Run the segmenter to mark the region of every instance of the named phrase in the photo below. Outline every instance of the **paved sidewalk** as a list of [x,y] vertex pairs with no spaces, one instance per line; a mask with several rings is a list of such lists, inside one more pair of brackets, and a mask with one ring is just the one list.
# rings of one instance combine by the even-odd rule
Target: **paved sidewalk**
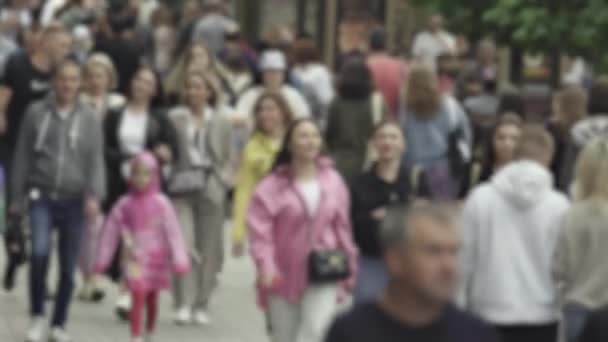
[[[156,342],[198,342],[203,341],[226,342],[264,342],[268,341],[264,331],[263,317],[255,305],[255,296],[253,288],[254,271],[252,263],[247,259],[237,260],[228,256],[216,295],[211,304],[210,312],[213,322],[208,328],[195,326],[179,327],[172,324],[171,298],[168,292],[163,293]],[[76,342],[129,342],[128,324],[119,323],[113,313],[113,302],[117,295],[112,290],[103,304],[89,304],[76,301],[72,307],[70,323],[68,327]],[[17,289],[14,293],[8,294],[0,292],[0,342],[23,342],[28,322],[26,290],[27,284],[25,276],[27,271],[24,267],[21,271]],[[3,271],[5,263],[3,246],[0,246],[0,270]],[[53,308],[50,301],[46,312]]]

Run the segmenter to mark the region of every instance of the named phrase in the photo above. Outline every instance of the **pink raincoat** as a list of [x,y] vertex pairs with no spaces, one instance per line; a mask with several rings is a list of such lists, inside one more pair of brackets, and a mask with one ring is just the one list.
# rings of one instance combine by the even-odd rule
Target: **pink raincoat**
[[151,169],[154,175],[147,189],[143,191],[139,191],[132,185],[129,193],[121,198],[113,208],[106,222],[99,247],[99,253],[95,269],[100,272],[106,269],[110,263],[120,240],[125,239],[131,240],[133,247],[129,250],[123,250],[123,271],[129,288],[133,290],[156,290],[170,288],[173,273],[186,273],[191,269],[187,249],[176,216],[175,211],[168,198],[160,192],[159,167],[155,157],[147,152],[134,157],[134,163],[141,163]]
[[[282,167],[272,173],[260,182],[255,191],[248,212],[247,222],[250,232],[251,253],[260,276],[277,275],[281,281],[271,289],[258,287],[259,304],[264,308],[268,307],[268,295],[277,295],[293,303],[299,302],[305,290],[309,287],[308,273],[308,257],[312,249],[341,249],[348,254],[352,274],[351,278],[342,285],[352,290],[357,271],[357,249],[353,241],[350,219],[350,202],[349,193],[341,177],[334,168],[330,160],[323,158],[318,162],[319,167],[317,175],[321,190],[321,197],[316,216],[311,218],[306,208],[302,195],[295,185],[290,169],[286,167]],[[313,234],[310,240],[309,233]]]

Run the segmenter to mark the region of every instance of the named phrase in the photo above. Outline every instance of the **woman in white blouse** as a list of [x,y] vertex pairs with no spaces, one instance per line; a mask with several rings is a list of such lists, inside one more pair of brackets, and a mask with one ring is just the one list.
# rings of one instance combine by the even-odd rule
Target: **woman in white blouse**
[[[126,180],[129,176],[129,161],[132,156],[144,151],[152,151],[163,165],[168,165],[176,155],[177,146],[175,132],[168,120],[165,113],[161,113],[154,105],[156,99],[162,96],[159,80],[155,71],[147,67],[142,67],[135,74],[131,82],[130,95],[125,106],[117,110],[113,110],[108,113],[104,121],[105,149],[108,189],[108,196],[105,208],[109,209],[128,189]],[[122,318],[126,318],[130,304],[128,296],[124,295],[120,297],[117,306],[117,311]],[[117,259],[109,273],[114,281],[120,281],[120,269]]]
[[209,324],[208,306],[211,295],[217,284],[217,278],[223,264],[223,228],[227,191],[232,182],[232,127],[224,108],[220,104],[218,88],[209,74],[194,70],[186,77],[182,97],[182,105],[171,110],[169,116],[176,130],[178,145],[178,158],[174,160],[172,174],[168,183],[168,191],[174,202],[180,223],[189,242],[192,258],[193,272],[189,275],[177,277],[175,284],[175,322],[180,325],[192,322],[202,325]]

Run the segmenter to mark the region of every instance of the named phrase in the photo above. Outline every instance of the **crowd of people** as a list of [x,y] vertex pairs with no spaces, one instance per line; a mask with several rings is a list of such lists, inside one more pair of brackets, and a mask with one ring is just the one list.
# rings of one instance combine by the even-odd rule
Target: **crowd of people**
[[[458,37],[444,29],[441,15],[430,16],[428,26],[415,36],[408,56],[394,57],[387,50],[387,36],[381,28],[370,31],[368,49],[347,52],[338,57],[336,73],[320,61],[316,43],[309,35],[276,34],[256,44],[246,41],[223,1],[185,1],[179,12],[157,1],[109,1],[89,0],[45,1],[12,0],[0,7],[0,158],[6,174],[7,228],[3,231],[8,259],[3,285],[8,292],[16,288],[19,267],[28,260],[31,323],[25,341],[72,342],[66,328],[74,290],[80,300],[96,303],[107,297],[100,278],[109,277],[121,292],[115,303],[118,316],[130,322],[132,341],[151,341],[156,327],[159,291],[172,288],[175,324],[213,324],[210,307],[226,255],[252,258],[256,268],[257,303],[266,316],[268,334],[273,342],[440,341],[557,342],[561,325],[569,342],[599,342],[607,335],[608,274],[603,268],[608,202],[608,80],[598,76],[591,82],[569,74],[555,94],[550,116],[541,122],[530,122],[522,94],[513,86],[501,88],[496,44],[487,37],[477,43],[475,53]],[[58,247],[58,285],[48,290],[49,254]],[[339,305],[352,296],[353,309],[335,320]],[[44,309],[48,296],[55,302],[49,331]],[[231,253],[224,252],[224,236],[231,236]]]

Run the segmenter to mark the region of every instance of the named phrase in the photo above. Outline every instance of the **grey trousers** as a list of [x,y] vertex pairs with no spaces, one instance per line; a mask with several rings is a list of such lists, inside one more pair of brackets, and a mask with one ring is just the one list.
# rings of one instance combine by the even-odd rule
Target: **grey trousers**
[[210,297],[217,284],[217,278],[222,268],[224,255],[224,238],[223,225],[225,217],[224,202],[216,203],[202,194],[172,200],[174,204],[190,253],[192,262],[192,273],[176,277],[174,281],[174,304],[176,308],[190,307],[194,310],[206,310],[209,302]]

